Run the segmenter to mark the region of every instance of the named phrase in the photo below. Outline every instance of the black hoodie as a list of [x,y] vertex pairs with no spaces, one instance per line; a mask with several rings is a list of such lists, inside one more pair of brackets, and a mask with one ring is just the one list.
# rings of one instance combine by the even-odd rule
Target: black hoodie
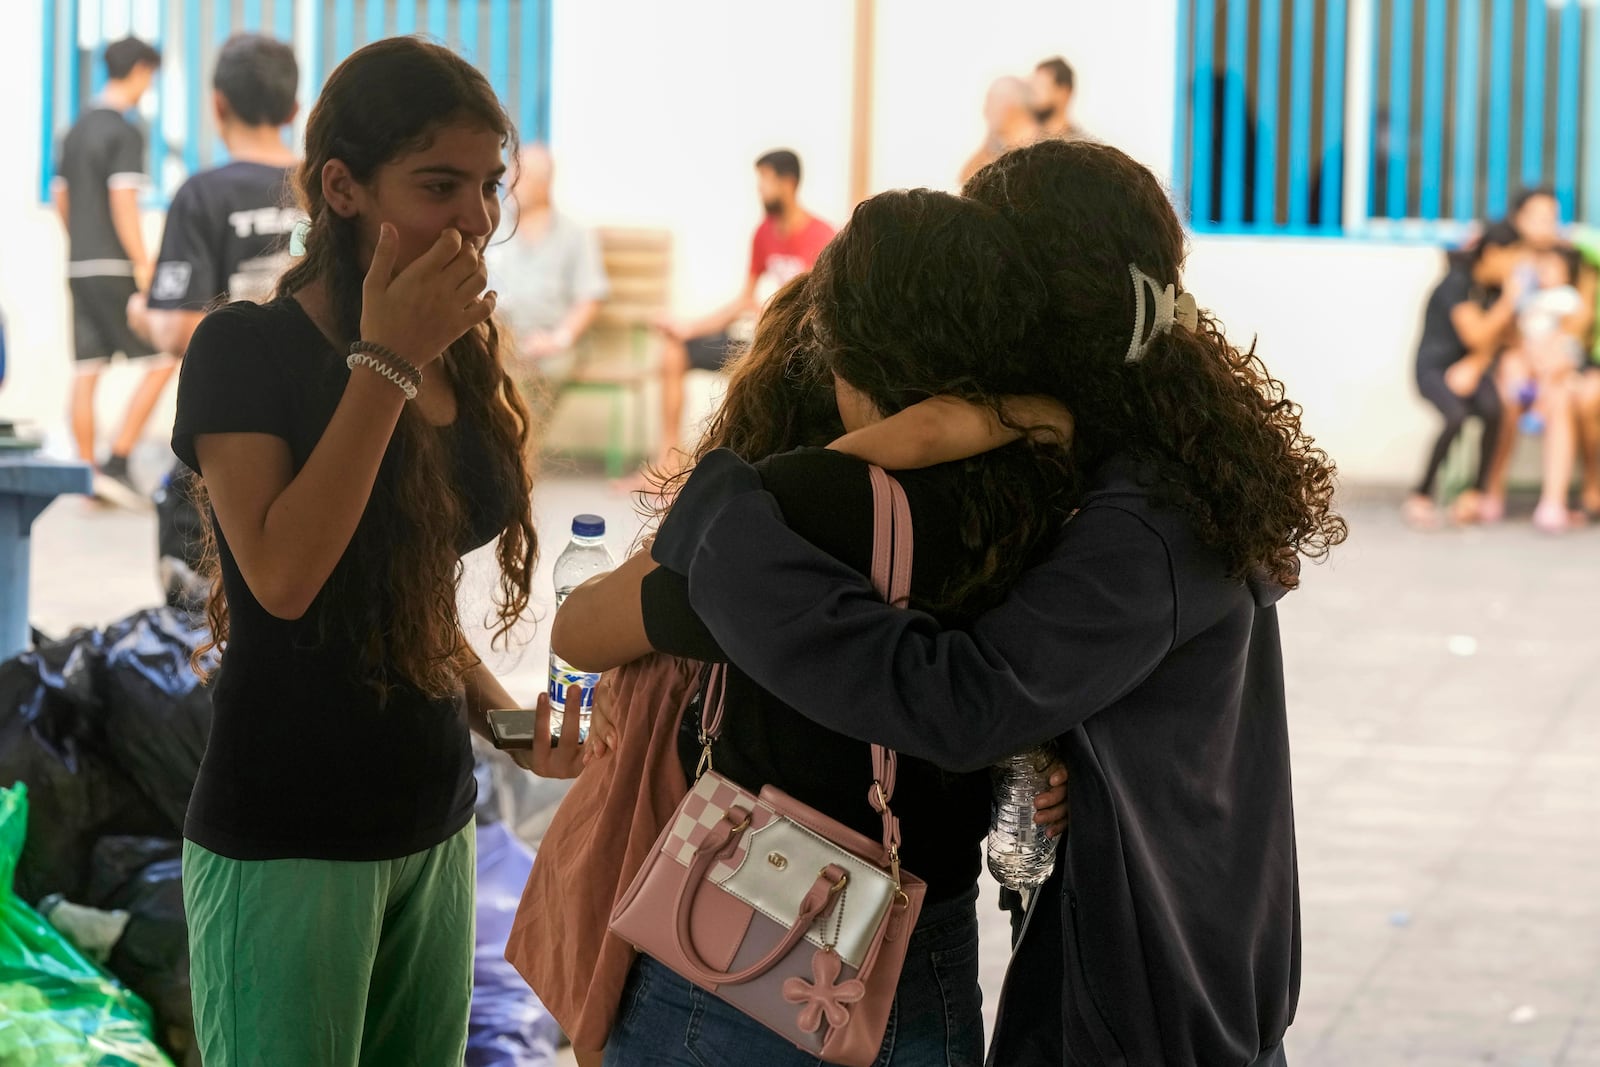
[[1049,559],[1023,576],[1004,603],[967,631],[941,631],[928,615],[887,607],[859,574],[790,532],[757,473],[729,452],[704,459],[675,504],[653,548],[656,561],[688,576],[692,604],[733,662],[788,704],[830,729],[957,770],[976,769],[1049,738],[1059,737],[1070,776],[1071,827],[1052,877],[1037,898],[1007,978],[989,1062],[997,1067],[1044,1065],[1262,1065],[1282,1063],[1281,1041],[1295,1011],[1300,975],[1300,925],[1285,702],[1275,603],[1282,589],[1229,579],[1219,554],[1201,544],[1180,511],[1156,507],[1128,461],[1107,463]]

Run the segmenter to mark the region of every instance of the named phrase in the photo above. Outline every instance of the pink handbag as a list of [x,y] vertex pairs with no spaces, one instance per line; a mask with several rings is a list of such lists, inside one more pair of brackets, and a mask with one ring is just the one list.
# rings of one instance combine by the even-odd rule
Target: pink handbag
[[[698,778],[612,915],[611,931],[681,976],[716,995],[812,1055],[849,1067],[869,1067],[879,1055],[907,948],[927,891],[924,882],[899,867],[899,825],[889,806],[895,786],[896,753],[872,746],[873,784],[867,800],[882,817],[883,839],[877,843],[768,785],[757,796],[713,770],[711,756],[724,714],[725,668],[713,668],[700,736],[704,749]],[[902,487],[879,468],[871,467],[875,512],[872,581],[888,602],[904,608],[908,598],[912,544],[910,515]]]

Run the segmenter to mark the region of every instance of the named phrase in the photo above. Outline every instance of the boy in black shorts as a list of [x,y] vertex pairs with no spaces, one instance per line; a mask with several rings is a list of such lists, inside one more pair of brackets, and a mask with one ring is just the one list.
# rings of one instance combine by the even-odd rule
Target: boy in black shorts
[[[139,195],[147,183],[144,133],[126,117],[151,86],[161,55],[146,42],[129,38],[109,44],[104,55],[108,79],[104,92],[75,122],[62,144],[52,188],[55,207],[67,231],[69,248],[68,278],[72,301],[77,374],[73,390],[72,417],[74,434],[83,461],[95,464],[94,397],[100,374],[112,355],[120,351],[129,359],[146,359],[157,354],[143,335],[143,293],[149,284],[152,265],[141,234]],[[150,366],[134,397],[109,461],[95,473],[95,495],[113,502],[138,507],[144,502],[127,478],[126,458],[171,374],[171,366]]]

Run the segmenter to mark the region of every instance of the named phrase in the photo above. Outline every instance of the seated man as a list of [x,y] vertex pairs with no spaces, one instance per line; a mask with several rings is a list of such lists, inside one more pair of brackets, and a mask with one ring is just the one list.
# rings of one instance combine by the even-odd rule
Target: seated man
[[571,351],[593,323],[602,303],[611,294],[598,238],[593,231],[552,207],[553,160],[546,146],[534,144],[521,150],[513,192],[514,211],[508,213],[511,233],[488,249],[490,283],[499,295],[499,309],[512,333],[512,345],[525,381],[542,376],[542,362]]
[[[685,320],[665,317],[656,325],[661,338],[662,439],[654,466],[657,473],[670,473],[679,461],[675,456],[680,438],[686,375],[690,369],[719,371],[729,357],[731,340],[728,332],[735,322],[760,310],[756,292],[765,278],[774,289],[809,269],[834,235],[834,227],[810,214],[797,200],[802,168],[798,156],[790,150],[774,150],[756,161],[757,189],[766,217],[754,233],[748,272],[738,296],[726,304],[698,318]],[[643,469],[618,487],[631,491],[647,490],[652,480]]]

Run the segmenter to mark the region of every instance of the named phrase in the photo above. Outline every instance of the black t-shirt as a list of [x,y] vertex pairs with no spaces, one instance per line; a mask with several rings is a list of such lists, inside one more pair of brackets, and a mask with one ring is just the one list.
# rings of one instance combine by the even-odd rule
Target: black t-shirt
[[1473,303],[1482,308],[1490,307],[1498,297],[1498,293],[1484,288],[1473,280],[1469,270],[1461,266],[1453,266],[1432,293],[1425,309],[1422,336],[1418,351],[1417,364],[1419,372],[1441,373],[1448,367],[1468,355],[1468,350],[1456,330],[1451,317],[1453,309],[1463,303]]
[[[214,852],[237,859],[303,858],[359,861],[397,858],[430,848],[468,825],[476,798],[471,749],[460,696],[434,701],[410,685],[396,685],[383,706],[355,669],[359,656],[334,627],[319,627],[322,594],[300,621],[286,621],[270,615],[253,596],[219,528],[221,570],[230,616],[230,635],[213,688],[214,723],[186,820],[185,837]],[[330,343],[291,297],[264,304],[232,303],[206,316],[196,331],[181,372],[173,447],[182,462],[203,475],[194,449],[197,435],[229,432],[270,434],[288,442],[298,471],[317,444],[342,396],[351,372]],[[462,553],[488,543],[505,525],[512,508],[485,483],[489,445],[481,430],[464,418],[438,430],[455,449],[456,477],[469,513]],[[397,446],[391,445],[379,478],[395,477]]]
[[288,236],[303,213],[284,204],[287,168],[251,162],[236,162],[194,175],[180,187],[169,208],[148,303],[152,309],[202,311],[220,299],[265,301],[287,263]]
[[57,177],[66,183],[69,198],[67,222],[70,272],[77,277],[132,274],[129,257],[113,227],[108,193],[111,188],[142,187],[146,182],[144,133],[118,111],[98,105],[84,112],[69,130],[58,154]]
[[[722,733],[713,750],[716,770],[753,791],[770,784],[876,841],[882,838],[882,822],[867,800],[872,779],[870,746],[815,724],[756,684],[735,665],[729,665]],[[902,863],[928,884],[928,900],[949,900],[972,890],[980,872],[992,791],[988,772],[953,774],[922,760],[901,756],[892,807],[902,827]],[[785,519],[795,531],[842,562],[870,574],[873,539],[873,498],[866,464],[843,454],[821,449],[802,449],[758,463],[765,486],[776,497]],[[912,606],[924,606],[959,561],[959,526],[964,517],[958,479],[966,476],[958,464],[895,474],[904,488],[913,518]],[[726,659],[689,604],[685,578],[660,567],[645,578],[642,594],[643,619],[652,645],[660,651],[713,662]],[[700,749],[691,736],[679,749],[686,775],[693,780]],[[956,627],[971,620],[944,614],[940,621]],[[828,678],[817,678],[817,686],[828,687]]]

